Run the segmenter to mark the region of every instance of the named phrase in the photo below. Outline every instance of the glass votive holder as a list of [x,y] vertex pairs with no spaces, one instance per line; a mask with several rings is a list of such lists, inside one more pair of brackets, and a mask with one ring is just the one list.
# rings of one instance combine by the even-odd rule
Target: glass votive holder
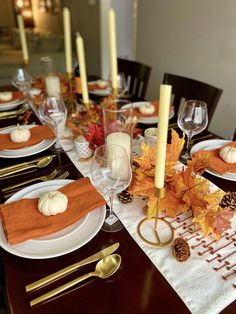
[[153,127],[154,128],[147,128],[144,132],[144,140],[146,145],[151,146],[151,147],[156,145],[157,141],[157,128]]
[[85,160],[89,158],[93,155],[94,152],[93,151],[89,146],[89,142],[86,140],[84,136],[78,136],[75,140],[75,145],[78,157],[79,157],[79,160]]

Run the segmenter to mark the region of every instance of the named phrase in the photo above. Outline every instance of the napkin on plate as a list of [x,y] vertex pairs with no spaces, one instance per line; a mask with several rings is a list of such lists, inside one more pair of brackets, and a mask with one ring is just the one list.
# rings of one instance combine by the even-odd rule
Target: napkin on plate
[[[222,175],[227,172],[231,172],[236,173],[236,163],[228,163],[223,160],[222,159],[219,155],[219,152],[221,148],[216,148],[218,149],[208,150],[201,150],[197,152],[194,153],[193,156],[201,155],[205,155],[209,157],[209,167],[213,170]],[[232,146],[236,148],[236,141],[223,145],[225,146]]]
[[[134,108],[134,115],[138,118],[146,118],[157,117],[159,114],[159,101],[157,100],[155,101],[151,101],[150,103],[155,106],[155,110],[154,113],[150,114],[144,114],[139,111],[139,108]],[[170,110],[173,110],[174,108],[174,106],[170,106]]]
[[12,94],[12,99],[9,101],[4,101],[0,100],[0,105],[3,104],[14,102],[19,100],[24,99],[24,97],[22,93],[22,92],[17,91],[13,91]]
[[15,143],[10,139],[10,135],[9,133],[5,134],[0,134],[0,150],[7,149],[18,149],[36,144],[40,142],[45,139],[50,139],[55,137],[55,135],[53,131],[46,125],[39,125],[41,126],[36,126],[30,129],[31,135],[30,139],[26,142],[20,143]]
[[48,235],[61,230],[77,221],[92,210],[106,203],[102,196],[97,191],[93,186],[88,178],[83,178],[78,180],[74,181],[59,189],[59,191],[66,195],[68,198],[68,204],[67,209],[65,212],[52,216],[45,216],[39,212],[37,205],[38,203],[38,198],[31,198],[33,199],[24,198],[20,200],[0,205],[0,214],[4,231],[9,244],[13,245],[30,239],[37,238]]

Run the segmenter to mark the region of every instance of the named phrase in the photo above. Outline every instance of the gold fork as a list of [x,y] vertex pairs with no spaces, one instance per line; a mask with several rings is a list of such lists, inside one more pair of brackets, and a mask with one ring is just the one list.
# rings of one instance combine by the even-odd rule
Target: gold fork
[[13,190],[17,188],[32,182],[37,181],[46,181],[54,179],[57,174],[58,171],[56,169],[48,175],[38,177],[25,181],[24,181],[20,183],[9,186],[5,188],[2,188],[2,192],[7,192],[11,190]]
[[[59,176],[55,178],[52,178],[55,180],[64,179],[68,177],[69,176],[69,172],[67,171],[66,171]],[[17,188],[17,189],[11,190],[11,192],[9,193],[4,195],[5,200],[6,199],[14,194],[21,189]]]

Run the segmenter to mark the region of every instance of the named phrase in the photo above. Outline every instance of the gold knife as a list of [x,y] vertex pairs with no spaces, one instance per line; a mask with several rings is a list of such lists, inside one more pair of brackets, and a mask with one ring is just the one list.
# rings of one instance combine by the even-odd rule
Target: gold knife
[[53,158],[57,156],[56,155],[45,155],[47,156],[43,156],[30,161],[24,162],[10,166],[6,167],[0,169],[0,175],[3,174],[8,173],[6,172],[10,171],[14,169],[23,168],[21,167],[36,163],[44,158],[49,157],[51,157],[52,156]]
[[79,262],[73,264],[67,267],[56,272],[41,279],[25,286],[26,291],[29,292],[39,288],[48,284],[51,282],[63,277],[64,276],[73,272],[82,266],[86,265],[99,260],[106,256],[110,255],[111,254],[117,250],[119,246],[119,242],[116,243],[98,252]]

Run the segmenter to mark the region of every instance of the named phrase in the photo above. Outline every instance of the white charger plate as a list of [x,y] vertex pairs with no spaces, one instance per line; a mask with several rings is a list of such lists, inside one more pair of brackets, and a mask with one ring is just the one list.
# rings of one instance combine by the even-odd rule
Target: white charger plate
[[[142,116],[144,117],[138,117],[137,121],[139,122],[137,123],[147,124],[151,124],[158,123],[158,116],[148,117]],[[147,101],[143,101],[141,102],[133,102],[132,104],[133,108],[138,108],[145,105],[152,103]],[[171,110],[169,114],[169,119],[173,118],[174,114],[174,110]],[[130,104],[129,104],[127,105],[123,106],[126,107],[130,106]]]
[[[191,155],[201,150],[211,150],[222,147],[223,146],[232,141],[227,140],[215,139],[211,139],[213,140],[208,140],[202,141],[194,145],[193,146],[190,152]],[[236,173],[229,173],[229,172],[222,175],[209,168],[205,171],[217,177],[232,181],[236,181]]]
[[3,103],[0,104],[0,111],[10,110],[15,108],[26,101],[25,99],[17,99],[15,100]]
[[[8,244],[2,227],[2,223],[0,223],[0,243],[1,247],[10,253],[22,257],[36,259],[42,259],[65,255],[81,247],[91,240],[98,232],[100,230],[105,218],[106,212],[105,206],[101,206],[90,212],[84,217],[79,220],[75,223],[58,232],[37,239],[25,241],[21,243],[12,246]],[[73,181],[74,180],[56,180],[39,183],[33,185],[25,188],[15,194],[7,200],[7,203],[19,200],[23,198],[33,198],[40,197],[44,194],[50,191],[57,190],[63,186]]]
[[[103,89],[95,89],[91,91],[89,91],[89,93],[94,95],[101,96],[106,96],[110,95],[112,90],[111,89],[110,87],[107,87]],[[96,85],[96,81],[92,81],[87,84],[89,85]]]
[[[8,149],[4,150],[0,150],[0,157],[5,158],[17,158],[24,157],[36,154],[45,150],[52,146],[55,142],[56,140],[54,137],[53,139],[49,139],[43,140],[41,142],[34,145],[18,149],[11,149],[13,150]],[[11,127],[13,128],[10,128],[0,131],[0,134],[7,134],[11,132],[15,127]],[[38,125],[25,125],[24,127],[28,129],[30,129],[37,126]]]

